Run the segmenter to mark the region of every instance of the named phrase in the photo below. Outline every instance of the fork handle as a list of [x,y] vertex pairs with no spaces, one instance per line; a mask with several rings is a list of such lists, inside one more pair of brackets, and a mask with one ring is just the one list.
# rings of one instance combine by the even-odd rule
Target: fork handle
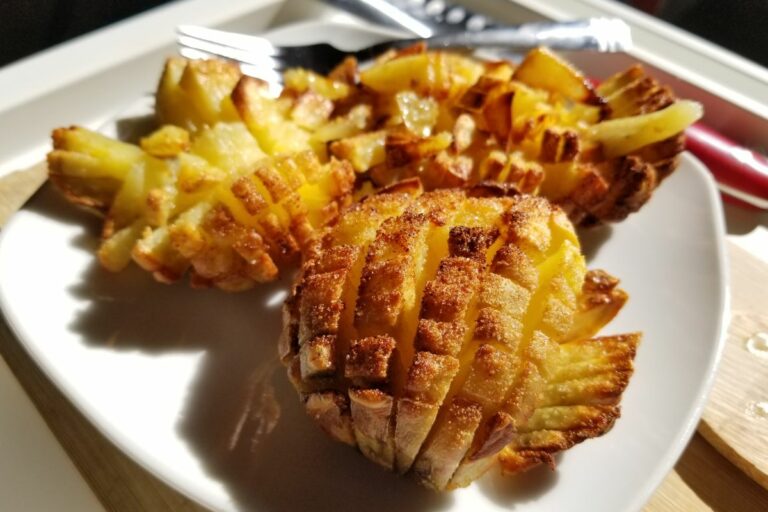
[[622,20],[603,18],[592,18],[570,22],[550,23],[552,22],[532,23],[516,26],[491,27],[481,31],[450,32],[438,34],[426,40],[431,47],[439,47],[454,48],[458,47],[469,48],[483,47],[524,49],[542,46],[564,50],[588,50],[613,51],[626,49],[632,44],[629,28]]

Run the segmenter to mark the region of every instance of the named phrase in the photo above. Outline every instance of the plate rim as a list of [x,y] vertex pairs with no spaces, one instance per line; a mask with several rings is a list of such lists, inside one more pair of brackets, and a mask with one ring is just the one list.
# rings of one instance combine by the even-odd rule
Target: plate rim
[[687,160],[703,180],[707,191],[707,199],[712,208],[711,212],[716,242],[716,258],[719,271],[719,283],[721,292],[717,298],[719,313],[717,321],[718,325],[714,350],[707,362],[707,371],[698,386],[696,401],[689,406],[686,416],[687,420],[674,442],[666,451],[654,474],[646,480],[646,484],[638,493],[630,509],[639,511],[650,499],[666,477],[671,473],[696,431],[704,411],[719,368],[725,346],[731,315],[731,283],[728,254],[726,247],[727,242],[724,212],[721,198],[715,179],[705,164],[694,155],[686,150],[681,155],[681,160]]

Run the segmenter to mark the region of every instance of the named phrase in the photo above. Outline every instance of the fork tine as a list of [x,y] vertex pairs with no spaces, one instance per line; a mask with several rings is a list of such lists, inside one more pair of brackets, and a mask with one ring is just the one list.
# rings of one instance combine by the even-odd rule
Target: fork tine
[[218,59],[225,58],[239,64],[240,69],[243,74],[262,80],[268,84],[270,94],[276,96],[281,92],[283,79],[280,70],[275,68],[274,62],[270,62],[257,64],[253,63],[246,63],[239,60],[225,57],[218,52],[208,52],[198,49],[188,47],[182,45],[179,49],[180,56],[190,59]]
[[280,69],[284,67],[283,59],[276,55],[270,55],[265,53],[255,52],[238,49],[215,43],[192,38],[184,35],[177,36],[177,42],[181,47],[196,50],[210,55],[222,57],[231,60],[261,68]]
[[203,51],[191,48],[185,47],[179,47],[179,54],[187,59],[191,60],[195,60],[217,58],[214,55]]
[[276,55],[280,53],[280,49],[276,47],[268,40],[261,37],[229,32],[192,25],[181,25],[176,28],[177,36],[184,36],[202,41],[220,45],[230,48],[270,55]]
[[[252,64],[245,63],[231,59],[226,59],[235,62],[240,65],[241,72],[246,75],[261,79],[270,84],[270,89],[279,94],[282,77],[281,73],[270,65],[264,66],[259,66]],[[182,46],[179,50],[179,54],[183,57],[194,60],[201,59],[218,59],[222,58],[220,55],[206,52],[201,50]]]

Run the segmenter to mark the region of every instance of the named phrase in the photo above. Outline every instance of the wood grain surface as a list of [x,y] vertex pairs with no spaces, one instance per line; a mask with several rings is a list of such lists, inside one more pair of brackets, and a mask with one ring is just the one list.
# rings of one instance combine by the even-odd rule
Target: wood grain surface
[[731,262],[732,315],[727,341],[718,372],[699,430],[704,437],[727,458],[764,487],[768,488],[768,266],[744,250],[732,244],[730,248]]
[[[766,484],[766,457],[768,420],[754,406],[768,399],[767,375],[768,360],[755,356],[746,349],[746,341],[757,332],[768,328],[768,318],[762,313],[768,311],[768,266],[729,242],[731,261],[733,318],[720,372],[698,433],[692,440],[674,469],[659,488],[645,508],[646,512],[768,510],[768,492],[756,482]],[[5,325],[0,321],[0,352],[39,410],[49,426],[107,510],[119,512],[141,510],[164,512],[196,512],[204,510],[150,474],[116,448],[88,422],[39,369]],[[0,226],[38,188],[44,177],[37,166],[19,175],[8,175],[0,180]]]
[[47,178],[47,164],[43,161],[27,169],[17,171],[0,177],[0,228],[4,225],[10,217],[12,215],[25,204],[28,199],[40,188]]

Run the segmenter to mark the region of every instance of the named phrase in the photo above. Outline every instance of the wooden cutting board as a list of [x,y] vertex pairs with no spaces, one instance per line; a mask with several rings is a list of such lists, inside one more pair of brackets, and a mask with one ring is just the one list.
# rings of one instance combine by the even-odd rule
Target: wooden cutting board
[[732,243],[729,248],[731,263],[731,318],[726,344],[712,391],[698,431],[723,455],[762,486],[768,489],[768,265]]
[[[716,510],[721,511],[768,510],[768,492],[761,486],[768,486],[768,348],[768,337],[764,341],[755,335],[768,331],[768,265],[729,242],[731,278],[732,319],[720,368],[697,435],[693,439],[676,466],[654,495],[645,510],[651,512],[690,510]],[[43,374],[4,326],[0,324],[0,351],[56,436],[107,509],[118,511],[146,510],[175,512],[203,510],[146,472],[120,452],[93,427]],[[45,181],[45,165],[41,165],[0,178],[0,227]]]
[[28,199],[40,188],[47,178],[47,166],[46,162],[41,162],[36,165],[27,169],[13,172],[4,176],[0,177],[0,230],[12,215],[25,204]]

